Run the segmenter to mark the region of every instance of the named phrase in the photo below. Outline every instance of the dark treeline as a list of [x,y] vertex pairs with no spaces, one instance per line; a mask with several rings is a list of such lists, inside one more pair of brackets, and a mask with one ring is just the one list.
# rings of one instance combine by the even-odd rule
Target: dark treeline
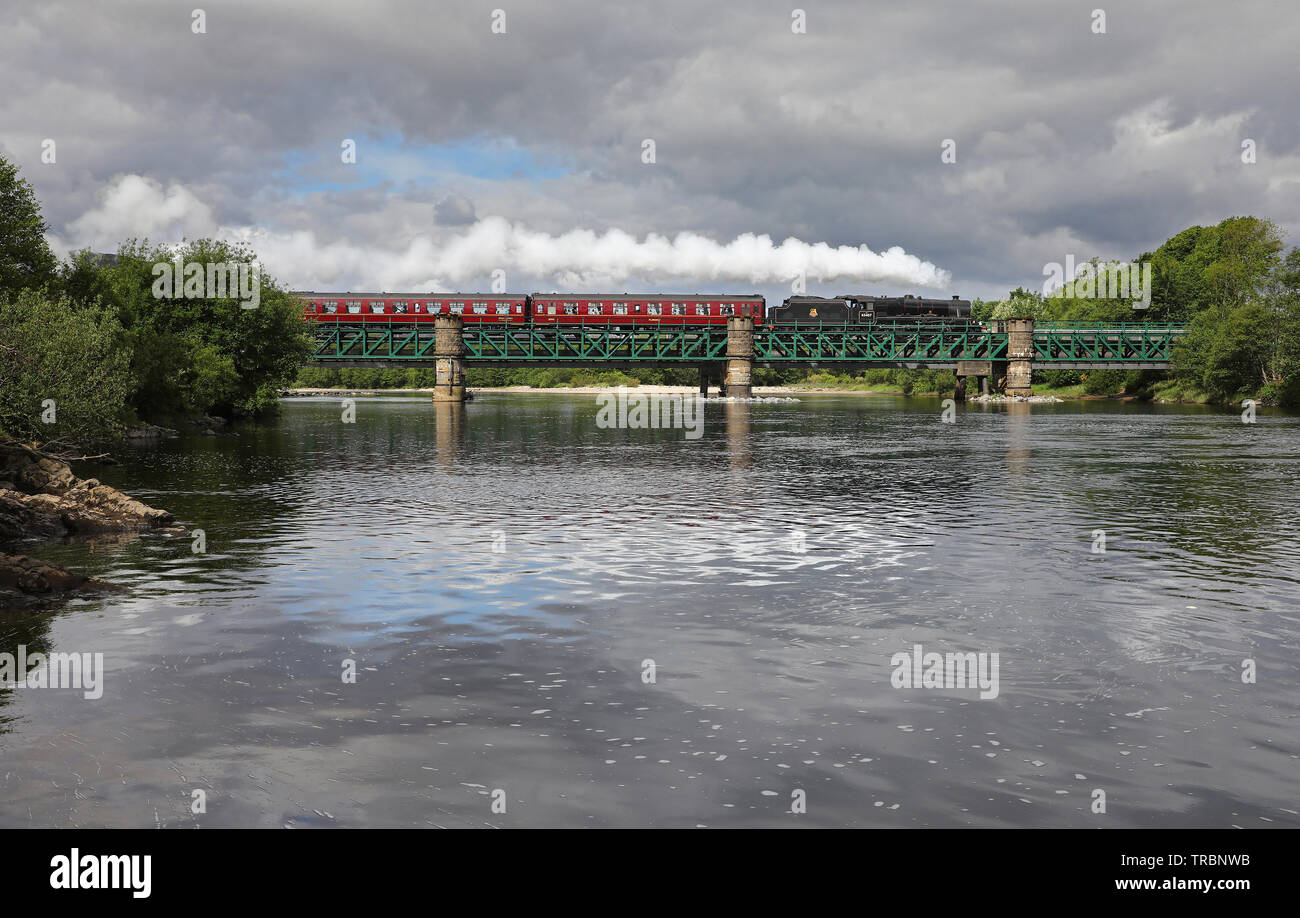
[[0,158],[0,434],[43,442],[74,439],[78,443],[106,439],[137,422],[174,423],[207,415],[230,417],[259,415],[277,407],[279,390],[294,378],[312,343],[294,298],[267,276],[249,273],[257,288],[257,308],[242,308],[239,290],[226,289],[223,296],[208,297],[199,284],[175,287],[169,296],[155,296],[155,264],[198,264],[206,281],[208,265],[254,265],[256,256],[244,246],[209,240],[187,242],[178,247],[150,246],[147,242],[125,241],[114,259],[102,259],[85,250],[60,263],[43,239],[46,228],[35,193],[13,165]]

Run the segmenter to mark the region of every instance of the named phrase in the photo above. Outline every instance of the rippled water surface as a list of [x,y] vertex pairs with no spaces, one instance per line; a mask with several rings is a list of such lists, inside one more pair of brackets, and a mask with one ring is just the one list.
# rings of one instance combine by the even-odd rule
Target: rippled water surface
[[[939,424],[937,400],[811,395],[796,403],[709,405],[699,441],[674,430],[598,430],[593,396],[485,394],[462,409],[405,398],[358,400],[356,424],[342,424],[337,401],[290,401],[279,418],[226,437],[190,436],[135,453],[125,466],[83,469],[206,532],[207,554],[192,554],[190,536],[40,544],[27,550],[129,587],[129,594],[78,601],[51,615],[0,618],[0,649],[103,652],[107,671],[100,701],[73,691],[0,688],[0,826],[1267,826],[1300,825],[1298,418],[1262,413],[1253,427],[1229,412],[1184,407],[1077,404],[963,408],[954,425]],[[919,644],[926,650],[999,653],[1000,691],[990,700],[966,690],[893,688],[891,656]],[[192,790],[207,791],[207,814],[191,814]],[[791,814],[794,791],[806,794],[807,813]],[[493,789],[504,790],[506,813],[492,812]],[[356,684],[343,682],[344,660],[356,661]],[[1106,792],[1106,813],[1091,812],[1096,789]],[[1249,658],[1258,681],[1241,680]]]

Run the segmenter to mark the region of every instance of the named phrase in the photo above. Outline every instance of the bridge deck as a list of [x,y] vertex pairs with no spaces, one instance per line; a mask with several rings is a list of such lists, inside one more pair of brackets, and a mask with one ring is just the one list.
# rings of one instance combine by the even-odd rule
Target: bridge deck
[[[465,325],[462,332],[465,362],[480,366],[611,365],[620,366],[670,366],[724,361],[727,356],[727,328],[721,326],[630,328],[604,323],[569,325]],[[1002,361],[1008,359],[1009,333],[976,325],[935,324],[922,326],[902,323],[865,326],[805,322],[799,325],[755,328],[753,363],[764,367],[810,366],[955,368],[958,361]],[[1033,333],[1033,362],[1036,367],[1060,369],[1165,368],[1185,327],[1171,324],[1079,323],[1037,323]],[[316,324],[317,346],[312,360],[338,366],[369,366],[432,363],[435,355],[435,329],[431,323],[396,322],[359,324],[342,321]]]

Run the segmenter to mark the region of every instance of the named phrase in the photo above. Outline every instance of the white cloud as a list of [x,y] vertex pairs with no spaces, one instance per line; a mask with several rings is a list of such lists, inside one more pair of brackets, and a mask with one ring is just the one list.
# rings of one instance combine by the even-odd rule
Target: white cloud
[[57,249],[64,251],[85,247],[101,251],[115,251],[120,242],[128,238],[147,238],[157,242],[178,241],[181,237],[196,238],[212,235],[218,228],[211,209],[189,190],[176,182],[164,187],[160,182],[138,175],[125,175],[114,178],[101,195],[99,204],[68,224],[66,241],[61,237],[55,237]]

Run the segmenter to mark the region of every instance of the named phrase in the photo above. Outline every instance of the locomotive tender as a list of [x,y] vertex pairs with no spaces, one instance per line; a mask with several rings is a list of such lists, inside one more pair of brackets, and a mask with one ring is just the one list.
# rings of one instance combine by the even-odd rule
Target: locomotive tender
[[832,297],[792,296],[770,310],[759,295],[601,294],[569,293],[520,295],[476,293],[351,293],[301,292],[294,295],[305,302],[307,318],[319,321],[351,324],[433,322],[438,315],[460,315],[464,323],[576,325],[725,325],[732,316],[751,317],[757,326],[828,324],[858,326],[880,323],[968,323],[972,304],[955,296],[950,299],[845,295]]

